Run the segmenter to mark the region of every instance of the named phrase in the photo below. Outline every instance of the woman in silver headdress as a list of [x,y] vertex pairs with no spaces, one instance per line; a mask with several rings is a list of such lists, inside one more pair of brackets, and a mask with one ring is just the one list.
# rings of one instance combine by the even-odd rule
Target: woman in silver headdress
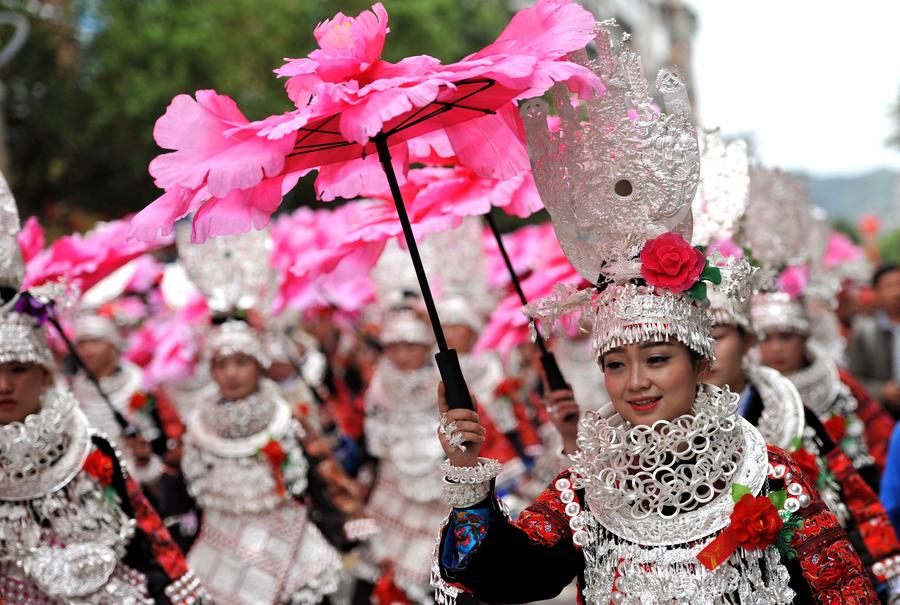
[[203,602],[203,591],[156,512],[150,507],[114,445],[94,431],[79,408],[79,404],[56,369],[43,326],[53,310],[51,290],[19,292],[24,268],[16,239],[19,226],[15,205],[4,179],[0,176],[0,387],[0,602],[11,604],[85,605],[194,604]]
[[711,319],[705,305],[707,282],[719,282],[720,275],[686,239],[691,225],[689,209],[698,177],[697,145],[683,83],[674,71],[663,70],[657,81],[669,113],[659,112],[650,99],[637,56],[626,48],[614,54],[607,29],[598,29],[596,69],[608,88],[605,96],[587,106],[590,119],[584,123],[564,93],[557,100],[563,123],[557,133],[547,133],[547,111],[539,104],[526,104],[524,116],[536,180],[564,250],[577,269],[598,288],[579,292],[562,289],[552,299],[533,304],[529,313],[546,321],[577,307],[592,317],[593,348],[612,402],[583,418],[572,463],[514,523],[505,517],[491,492],[497,464],[478,457],[484,431],[473,412],[444,408],[441,441],[449,459],[444,465],[445,494],[454,508],[443,531],[436,557],[438,595],[448,600],[463,589],[488,602],[525,602],[552,597],[577,578],[582,602],[596,605],[614,603],[877,603],[871,582],[833,514],[783,450],[767,445],[758,430],[736,415],[737,395],[701,381],[712,360]]
[[434,437],[437,420],[434,413],[436,403],[435,386],[439,380],[437,370],[430,358],[433,345],[433,337],[427,324],[413,310],[397,310],[387,312],[379,339],[385,353],[377,365],[366,394],[364,431],[367,453],[377,460],[376,476],[367,505],[367,514],[379,525],[380,533],[370,544],[372,560],[384,570],[375,588],[375,597],[390,603],[388,593],[399,588],[413,603],[430,603],[430,561],[434,543],[434,527],[446,516],[448,508],[443,499],[437,471],[444,457]]
[[199,532],[187,558],[218,604],[313,605],[327,600],[337,589],[342,565],[341,557],[315,524],[307,498],[312,463],[303,449],[304,432],[276,383],[264,376],[270,360],[259,332],[244,319],[249,309],[262,307],[270,278],[265,269],[269,241],[267,232],[252,232],[244,235],[215,238],[201,245],[189,244],[182,233],[178,233],[179,253],[187,271],[206,297],[216,316],[204,342],[204,360],[217,387],[215,396],[193,402],[193,408],[187,415],[181,468],[169,468],[161,481],[161,506],[168,515],[183,513],[185,509],[194,506],[200,514]]

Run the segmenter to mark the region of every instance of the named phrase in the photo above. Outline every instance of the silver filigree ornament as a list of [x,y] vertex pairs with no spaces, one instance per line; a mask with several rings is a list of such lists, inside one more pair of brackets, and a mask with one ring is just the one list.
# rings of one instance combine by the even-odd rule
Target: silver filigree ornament
[[[789,576],[775,547],[760,551],[738,550],[712,572],[700,565],[696,555],[728,525],[734,505],[730,487],[736,482],[749,487],[754,494],[763,493],[768,468],[766,444],[759,432],[735,414],[737,395],[705,384],[698,394],[691,414],[649,427],[632,427],[610,408],[589,414],[582,422],[579,439],[582,452],[573,456],[573,483],[562,479],[556,482],[574,533],[573,539],[585,555],[585,600],[592,605],[695,602],[729,602],[731,594],[741,594],[741,602],[776,604],[790,603],[794,595],[788,585]],[[580,508],[572,490],[584,487],[587,509]]]
[[809,194],[807,187],[798,179],[782,171],[753,166],[750,173],[750,199],[736,237],[738,243],[750,250],[753,256],[761,265],[764,272],[777,273],[783,266],[803,264],[807,257],[806,239],[810,227]]
[[709,308],[712,315],[714,325],[729,325],[740,326],[749,333],[754,333],[751,317],[751,298],[757,283],[758,268],[752,265],[745,257],[739,258],[732,256],[725,257],[717,250],[710,255],[709,260],[711,265],[720,269],[721,283],[708,291]]
[[692,204],[693,224],[693,233],[692,244],[706,246],[717,240],[731,239],[733,235],[738,221],[746,209],[749,199],[750,182],[749,173],[749,162],[746,142],[741,139],[726,142],[719,130],[700,130],[699,135],[699,144],[701,156],[700,184]]
[[673,69],[662,69],[657,78],[657,86],[669,113],[661,112],[652,99],[642,69],[640,57],[626,46],[613,46],[609,29],[601,24],[596,33],[597,58],[591,62],[581,59],[606,85],[605,93],[575,108],[564,85],[552,88],[554,107],[561,120],[557,131],[548,129],[548,106],[541,100],[529,100],[521,107],[535,180],[565,254],[582,276],[592,283],[598,283],[608,264],[635,257],[645,242],[666,232],[677,231],[690,241],[690,208],[699,182],[700,162],[698,143],[683,78]]
[[605,289],[599,294],[557,290],[548,300],[534,302],[524,310],[529,317],[553,324],[561,316],[576,309],[593,322],[593,351],[597,359],[611,348],[656,337],[675,338],[705,357],[713,359],[709,318],[702,304],[683,293],[631,283],[642,276],[638,255],[646,242],[670,231],[691,240],[691,203],[697,191],[700,171],[700,154],[684,82],[675,69],[662,69],[655,82],[669,112],[663,112],[655,105],[643,75],[640,57],[625,45],[613,46],[607,22],[599,26],[596,34],[597,60],[582,59],[606,85],[606,93],[576,108],[564,86],[552,90],[559,128],[548,127],[548,106],[541,100],[526,101],[522,108],[534,177],[564,252],[582,276]]
[[264,309],[275,295],[273,285],[275,281],[269,261],[272,245],[268,230],[251,231],[246,233],[212,238],[201,244],[190,242],[190,228],[176,228],[176,242],[178,253],[188,275],[205,296],[210,309],[214,313],[230,313],[236,310]]
[[[189,415],[182,466],[189,492],[202,508],[227,512],[231,514],[259,513],[271,511],[282,505],[288,497],[301,496],[307,488],[308,463],[297,438],[304,433],[299,424],[291,418],[290,407],[279,394],[277,384],[264,379],[257,394],[238,402],[204,401]],[[283,478],[287,494],[278,494],[271,465],[261,451],[272,440],[278,441],[288,458],[282,468]],[[223,414],[222,409],[237,404],[236,408]]]
[[757,492],[765,477],[766,457],[764,442],[758,432],[736,416],[737,396],[728,390],[704,384],[700,388],[691,413],[668,421],[658,421],[652,426],[631,426],[610,405],[590,413],[582,420],[578,439],[579,451],[572,456],[575,485],[586,489],[586,500],[592,513],[605,528],[623,539],[646,545],[678,544],[702,538],[726,527],[733,503],[729,487],[736,480]]

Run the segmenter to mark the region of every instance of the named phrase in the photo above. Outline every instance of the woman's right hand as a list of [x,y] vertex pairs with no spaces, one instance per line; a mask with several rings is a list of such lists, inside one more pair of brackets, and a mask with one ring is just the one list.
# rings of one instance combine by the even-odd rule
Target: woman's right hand
[[[478,413],[468,409],[449,409],[446,399],[444,385],[442,381],[438,386],[438,397],[439,409],[443,423],[438,432],[438,437],[446,455],[452,465],[458,467],[471,467],[477,465],[480,451],[485,438],[485,428],[480,424]],[[449,440],[455,433],[461,433],[464,451],[455,446],[451,446]],[[455,422],[455,427],[444,435],[443,426],[451,427]],[[471,401],[475,401],[474,396]]]

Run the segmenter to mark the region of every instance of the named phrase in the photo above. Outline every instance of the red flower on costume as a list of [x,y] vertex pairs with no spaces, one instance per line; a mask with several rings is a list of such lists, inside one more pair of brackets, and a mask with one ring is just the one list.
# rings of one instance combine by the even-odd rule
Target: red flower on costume
[[276,484],[276,490],[279,496],[284,496],[286,493],[282,470],[282,466],[287,460],[287,456],[279,442],[272,438],[264,447],[259,450],[267,459],[273,470],[274,477]]
[[839,415],[835,415],[826,420],[823,424],[829,436],[836,442],[840,442],[846,435],[847,422],[845,417]]
[[707,569],[712,570],[728,559],[738,547],[748,550],[759,550],[775,544],[784,523],[778,513],[778,509],[768,496],[755,496],[750,493],[744,493],[737,501],[730,517],[730,524],[696,556]]
[[679,233],[667,232],[654,239],[647,241],[640,253],[641,269],[641,276],[649,285],[668,289],[677,293],[683,292],[690,289],[698,280],[705,267],[706,261],[705,255],[699,250],[693,247]]
[[85,460],[82,467],[84,471],[96,479],[99,483],[105,487],[111,486],[113,477],[114,467],[113,463],[110,457],[109,457],[99,450],[93,450]]
[[817,457],[802,447],[790,454],[791,458],[798,466],[810,484],[816,484],[820,473]]
[[146,394],[141,391],[136,391],[132,396],[129,401],[128,407],[131,411],[136,412],[142,410],[146,406],[148,402],[148,398]]
[[768,497],[745,494],[737,503],[730,517],[731,521],[730,529],[734,534],[739,546],[747,550],[756,550],[765,548],[775,542],[783,524],[777,509]]

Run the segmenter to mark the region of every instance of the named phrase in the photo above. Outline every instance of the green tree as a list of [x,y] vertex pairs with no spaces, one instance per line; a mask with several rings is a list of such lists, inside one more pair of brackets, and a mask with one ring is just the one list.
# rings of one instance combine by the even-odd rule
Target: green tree
[[883,262],[900,263],[900,229],[896,229],[884,236],[879,243],[879,248]]
[[[77,208],[112,218],[141,208],[160,194],[146,171],[150,160],[160,152],[152,137],[153,125],[174,95],[211,87],[234,98],[251,120],[292,108],[281,83],[272,72],[287,57],[303,57],[316,46],[312,33],[316,24],[340,11],[354,15],[372,3],[358,0],[74,0],[50,17],[31,15],[33,29],[25,48],[1,74],[9,92],[5,107],[8,122],[12,185],[26,214],[45,214]],[[504,0],[386,0],[391,30],[385,48],[385,58],[393,61],[412,54],[430,54],[446,61],[454,61],[490,42],[510,19]],[[5,2],[25,12],[33,1]],[[299,190],[302,202],[312,197],[309,185]]]

